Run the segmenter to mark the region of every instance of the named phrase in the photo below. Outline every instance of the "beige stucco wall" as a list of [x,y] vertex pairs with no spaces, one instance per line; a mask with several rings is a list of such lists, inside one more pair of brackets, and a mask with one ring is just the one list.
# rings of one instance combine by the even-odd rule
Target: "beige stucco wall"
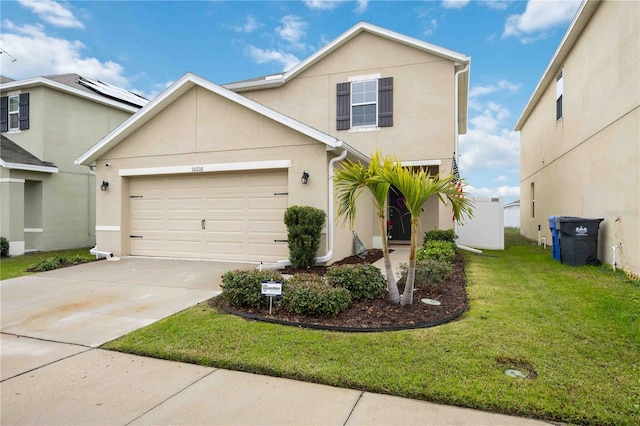
[[[26,241],[26,250],[47,250],[88,247],[95,243],[95,176],[90,173],[88,167],[75,165],[74,160],[109,132],[129,117],[131,113],[42,86],[21,89],[30,94],[29,105],[30,129],[5,134],[13,141],[41,160],[54,163],[58,169],[58,174],[27,172],[16,170],[7,171],[9,178],[42,182],[42,201],[24,197],[24,183],[20,189],[22,202],[14,195],[11,203],[3,206],[2,223],[2,232],[10,234],[15,241]],[[30,211],[25,219],[25,200],[30,205],[41,206],[40,220]],[[33,232],[30,223],[39,223],[42,231]],[[15,183],[11,183],[11,192],[16,193]],[[32,230],[25,234],[24,228]]]
[[[109,191],[97,192],[97,244],[99,250],[113,253],[119,256],[129,254],[128,232],[129,222],[129,201],[128,177],[120,175],[120,170],[233,163],[290,160],[292,166],[288,168],[289,205],[307,205],[328,211],[328,160],[340,153],[328,153],[326,145],[296,131],[200,87],[196,86],[172,103],[143,126],[104,155],[96,163],[97,182],[109,181]],[[352,254],[351,244],[346,248],[344,242],[351,234],[348,229],[336,228],[336,240],[334,260]],[[309,183],[304,185],[299,181],[304,170],[310,174]],[[327,250],[326,237],[318,255],[324,255]]]
[[[454,83],[455,71],[453,62],[411,47],[363,31],[351,40],[280,88],[242,92],[246,96],[293,117],[335,137],[344,140],[365,154],[370,155],[379,150],[385,155],[391,155],[401,161],[438,160],[442,163],[438,169],[444,173],[449,172],[454,149]],[[349,81],[352,76],[376,75],[394,78],[393,115],[394,125],[374,131],[362,131],[336,130],[336,84]],[[422,232],[433,228],[446,229],[453,227],[450,209],[432,198],[425,205],[425,211],[421,216]],[[374,224],[373,235],[380,236],[378,225]],[[362,241],[370,248],[374,241]]]
[[[606,1],[599,6],[579,39],[563,64],[563,119],[555,120],[555,80],[546,90],[521,130],[521,233],[530,238],[536,238],[539,224],[545,237],[551,242],[547,218],[552,215],[604,218],[600,230],[598,258],[610,264],[612,260],[612,246],[622,242],[625,266],[636,273],[640,273],[639,223],[640,219],[640,35],[637,24],[640,19],[640,3]],[[531,184],[535,185],[535,217],[532,211]]]

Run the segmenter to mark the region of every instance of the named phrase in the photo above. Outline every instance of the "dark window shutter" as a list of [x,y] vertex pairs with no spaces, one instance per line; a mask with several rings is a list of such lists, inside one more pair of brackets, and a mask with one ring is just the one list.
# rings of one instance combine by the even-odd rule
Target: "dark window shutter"
[[393,126],[393,77],[389,77],[387,78],[382,78],[378,80],[378,127],[388,127]]
[[22,93],[19,97],[19,129],[24,130],[29,129],[29,93]]
[[0,132],[7,132],[8,130],[8,98],[9,97],[5,96],[0,98]]
[[350,91],[351,85],[348,81],[347,83],[337,83],[337,104],[336,125],[337,130],[348,130],[350,127],[350,112],[351,108]]
[[563,115],[562,95],[560,95],[560,96],[556,101],[556,120],[559,120]]

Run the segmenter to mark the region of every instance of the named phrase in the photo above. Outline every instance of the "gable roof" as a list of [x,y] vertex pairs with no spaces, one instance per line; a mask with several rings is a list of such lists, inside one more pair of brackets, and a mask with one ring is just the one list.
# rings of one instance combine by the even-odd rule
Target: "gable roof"
[[31,87],[45,86],[54,89],[130,112],[135,112],[150,101],[143,97],[123,89],[109,84],[72,73],[68,74],[64,74],[44,76],[20,80],[13,80],[5,78],[0,82],[0,90],[5,91],[24,89]]
[[198,86],[225,98],[284,125],[324,144],[330,149],[345,149],[350,153],[360,159],[368,161],[368,157],[345,142],[327,134],[274,110],[191,73],[187,73],[159,95],[147,105],[119,126],[75,160],[75,164],[89,165],[116,146],[134,132],[152,119],[159,113],[192,88]]
[[[463,54],[373,25],[365,22],[360,22],[315,53],[286,72],[225,84],[224,87],[235,92],[274,88],[280,87],[327,56],[358,35],[364,32],[370,33],[423,51],[428,53],[454,62],[457,68],[462,69],[470,65],[471,58]],[[466,133],[466,127],[468,110],[469,72],[459,73],[458,108],[458,120],[461,124],[460,133]]]
[[41,161],[36,157],[12,141],[4,135],[0,135],[0,166],[9,169],[13,169],[52,173],[58,173],[58,168],[53,163]]
[[527,120],[548,86],[553,82],[561,68],[565,60],[579,38],[587,24],[600,4],[600,0],[584,0],[581,4],[573,20],[549,63],[533,93],[516,124],[514,130],[518,131],[521,130]]

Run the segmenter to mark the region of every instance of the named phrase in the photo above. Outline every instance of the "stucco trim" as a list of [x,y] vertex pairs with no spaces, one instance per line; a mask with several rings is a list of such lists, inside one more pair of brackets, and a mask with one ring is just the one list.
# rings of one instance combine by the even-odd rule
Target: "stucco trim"
[[439,166],[443,163],[442,162],[441,160],[415,160],[411,161],[402,161],[401,164],[404,167],[408,167],[429,166]]
[[7,178],[0,178],[0,183],[19,183],[23,184],[25,183],[25,179]]
[[203,164],[182,166],[157,167],[143,168],[119,169],[119,176],[139,176],[158,175],[181,174],[189,173],[193,174],[209,172],[236,171],[291,168],[291,160],[277,160],[275,161],[263,161],[247,162]]
[[27,233],[42,233],[44,232],[43,228],[24,228],[24,232]]
[[58,173],[58,168],[56,167],[39,166],[33,165],[13,163],[6,162],[0,159],[0,166],[8,169],[12,169],[19,170],[40,172],[49,173],[54,173],[54,174]]
[[122,231],[120,226],[108,226],[98,225],[95,227],[96,231],[116,232]]

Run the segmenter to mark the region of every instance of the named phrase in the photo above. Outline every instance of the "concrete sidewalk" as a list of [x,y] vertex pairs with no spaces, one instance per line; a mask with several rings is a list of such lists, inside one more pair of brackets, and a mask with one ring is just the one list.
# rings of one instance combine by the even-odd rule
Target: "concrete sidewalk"
[[[447,425],[543,425],[543,422],[359,391],[142,357],[96,349],[101,344],[210,298],[219,292],[220,276],[227,270],[253,266],[240,264],[152,259],[125,258],[118,262],[103,261],[0,282],[1,308],[0,360],[1,382],[0,425],[41,425],[214,424],[253,425],[277,424],[368,425]],[[400,246],[392,255],[394,265],[408,257]]]
[[237,425],[543,425],[543,422],[359,391],[284,379],[168,361],[2,334],[0,343],[2,348],[1,425],[121,425],[136,424]]

